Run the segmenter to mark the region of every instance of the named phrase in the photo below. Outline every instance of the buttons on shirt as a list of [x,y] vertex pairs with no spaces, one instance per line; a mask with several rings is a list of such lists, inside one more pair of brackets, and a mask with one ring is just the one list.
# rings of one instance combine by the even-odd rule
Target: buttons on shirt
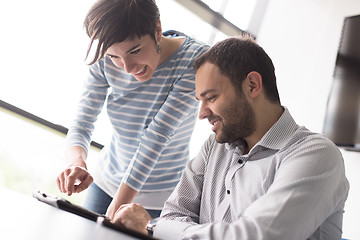
[[228,193],[226,194],[230,194],[230,190],[225,191]]
[[239,164],[243,164],[245,162],[241,159],[239,159],[238,162]]

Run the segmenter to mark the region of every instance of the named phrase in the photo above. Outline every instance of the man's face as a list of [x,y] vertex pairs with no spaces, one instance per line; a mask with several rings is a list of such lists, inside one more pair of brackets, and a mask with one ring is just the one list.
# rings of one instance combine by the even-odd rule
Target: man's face
[[255,116],[252,108],[242,92],[236,91],[229,78],[221,73],[217,66],[206,61],[198,70],[196,76],[196,98],[201,101],[201,107],[199,113],[199,119],[208,119],[209,123],[213,125],[212,130],[216,135],[216,141],[220,143],[231,143],[237,140],[246,138],[252,134],[255,130]]

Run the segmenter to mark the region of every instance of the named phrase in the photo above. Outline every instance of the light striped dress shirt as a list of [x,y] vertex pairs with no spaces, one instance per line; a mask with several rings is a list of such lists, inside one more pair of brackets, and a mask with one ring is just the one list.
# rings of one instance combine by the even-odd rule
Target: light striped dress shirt
[[[163,191],[168,192],[164,201],[175,187],[189,158],[189,143],[197,115],[198,103],[195,98],[195,72],[193,68],[194,59],[207,50],[208,46],[185,35],[185,40],[179,49],[167,60],[158,67],[149,81],[139,82],[130,74],[125,73],[123,69],[117,68],[107,56],[90,67],[90,75],[86,82],[84,91],[79,105],[78,114],[68,134],[68,145],[72,146],[76,145],[81,146],[87,150],[90,143],[95,121],[106,102],[107,112],[113,128],[113,134],[110,144],[106,144],[97,163],[97,167],[93,173],[96,184],[111,196],[115,194],[122,181],[132,188],[138,191],[155,194]],[[163,201],[159,203],[149,207],[162,209]],[[145,205],[150,204],[139,202]]]
[[348,182],[345,175],[343,158],[337,147],[330,141],[320,134],[313,133],[303,127],[297,125],[285,107],[284,113],[277,122],[247,154],[242,154],[242,144],[236,143],[231,145],[217,143],[213,135],[205,142],[199,155],[188,163],[183,176],[179,184],[165,204],[162,214],[163,220],[155,227],[154,236],[163,239],[241,239],[255,240],[259,239],[278,240],[296,240],[315,239],[322,240],[341,239],[343,211],[349,188]]

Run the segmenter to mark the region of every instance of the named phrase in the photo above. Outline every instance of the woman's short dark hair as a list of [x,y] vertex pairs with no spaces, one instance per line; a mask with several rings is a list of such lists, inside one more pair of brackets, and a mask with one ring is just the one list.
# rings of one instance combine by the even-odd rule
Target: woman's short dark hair
[[268,100],[272,102],[280,103],[280,100],[276,83],[275,69],[271,59],[263,49],[255,41],[250,35],[246,34],[236,37],[231,37],[217,43],[195,61],[194,66],[196,70],[203,64],[207,62],[213,63],[219,67],[220,72],[229,78],[236,89],[242,91],[242,83],[250,72],[255,71],[259,73],[262,77],[265,95]]
[[156,26],[160,17],[159,10],[154,0],[98,0],[92,7],[87,14],[84,22],[84,26],[88,35],[90,38],[90,42],[86,56],[87,58],[94,42],[96,39],[98,41],[97,46],[93,60],[90,63],[90,65],[98,61],[103,57],[110,46],[128,39],[132,40],[137,37],[141,37],[149,34],[151,36],[155,39],[155,35]]

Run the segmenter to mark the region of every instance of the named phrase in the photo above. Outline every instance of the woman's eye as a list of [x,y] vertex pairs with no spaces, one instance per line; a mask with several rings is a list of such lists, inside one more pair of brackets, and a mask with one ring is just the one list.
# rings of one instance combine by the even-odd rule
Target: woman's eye
[[136,54],[140,52],[140,49],[136,49],[138,50],[135,50],[129,53],[132,54]]

